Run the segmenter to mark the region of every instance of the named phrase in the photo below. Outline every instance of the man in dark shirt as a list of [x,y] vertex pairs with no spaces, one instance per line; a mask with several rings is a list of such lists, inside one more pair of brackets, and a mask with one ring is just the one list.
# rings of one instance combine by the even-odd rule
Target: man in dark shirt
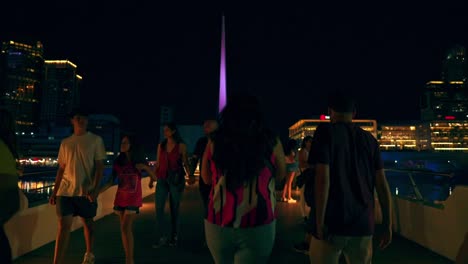
[[[203,156],[206,146],[212,134],[217,128],[218,124],[216,120],[206,120],[204,123],[203,128],[205,136],[199,138],[196,144],[194,152],[192,158],[194,169]],[[204,208],[204,217],[208,216],[207,215],[207,209],[210,191],[211,189],[211,185],[206,184],[200,176],[199,179],[199,189],[201,197],[203,202]],[[201,171],[201,161],[199,170]]]
[[391,196],[385,174],[377,140],[371,134],[352,123],[355,113],[354,101],[348,96],[342,92],[332,94],[329,103],[329,111],[332,122],[322,124],[318,127],[314,135],[315,144],[312,153],[316,168],[315,183],[315,214],[309,253],[311,263],[337,263],[342,252],[348,260],[348,263],[372,263],[372,239],[374,232],[374,189],[376,189],[382,210],[383,220],[383,231],[379,236],[380,245],[382,249],[389,245],[392,237],[391,220]]

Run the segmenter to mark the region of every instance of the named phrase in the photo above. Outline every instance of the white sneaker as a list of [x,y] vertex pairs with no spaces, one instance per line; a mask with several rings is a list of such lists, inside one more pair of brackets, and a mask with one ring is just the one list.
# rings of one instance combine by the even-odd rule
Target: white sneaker
[[167,237],[161,237],[158,242],[154,243],[152,246],[152,248],[159,248],[164,246],[168,246],[168,241]]
[[297,201],[297,200],[290,198],[292,199],[288,199],[287,202],[290,203],[296,203]]
[[178,245],[178,236],[176,235],[174,235],[171,240],[170,240],[167,242],[168,246],[175,247]]
[[85,253],[84,258],[82,264],[94,264],[95,262],[95,257],[93,253]]

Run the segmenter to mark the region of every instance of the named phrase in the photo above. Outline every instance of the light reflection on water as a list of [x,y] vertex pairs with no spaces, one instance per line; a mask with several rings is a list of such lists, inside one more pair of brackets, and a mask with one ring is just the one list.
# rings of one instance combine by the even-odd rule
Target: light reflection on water
[[18,187],[25,192],[28,193],[32,192],[33,193],[44,193],[49,194],[51,193],[53,188],[54,182],[53,180],[46,180],[40,179],[36,180],[32,179],[27,179],[29,180],[20,180],[18,183]]
[[[48,167],[27,167],[27,173],[20,177],[18,183],[18,187],[29,197],[38,194],[46,195],[47,196],[51,194],[53,190],[53,186],[55,183],[56,169]],[[106,167],[104,171],[103,179],[101,184],[107,181],[111,176],[111,167]]]
[[25,166],[24,169],[24,174],[20,178],[18,182],[18,186],[24,193],[28,199],[30,208],[44,203],[47,203],[48,199],[53,191],[53,187],[56,173],[57,169],[53,167],[37,166]]
[[22,179],[18,182],[18,186],[24,193],[28,200],[29,207],[33,207],[47,202],[49,198],[53,191],[54,180],[52,180],[49,178],[25,178],[27,179]]

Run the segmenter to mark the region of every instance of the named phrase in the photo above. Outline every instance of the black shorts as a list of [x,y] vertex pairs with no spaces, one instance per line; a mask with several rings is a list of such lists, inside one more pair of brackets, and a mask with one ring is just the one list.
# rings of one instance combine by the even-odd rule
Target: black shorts
[[59,217],[71,215],[74,216],[79,216],[85,218],[92,218],[96,216],[97,210],[97,202],[90,202],[87,197],[83,196],[76,196],[72,197],[64,196],[56,196],[56,212]]

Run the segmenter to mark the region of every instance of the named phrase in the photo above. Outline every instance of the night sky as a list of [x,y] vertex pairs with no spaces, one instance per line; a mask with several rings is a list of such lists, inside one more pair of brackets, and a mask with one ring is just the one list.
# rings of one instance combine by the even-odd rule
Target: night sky
[[440,78],[442,60],[447,49],[456,44],[468,47],[468,20],[463,7],[423,6],[410,9],[404,6],[379,6],[352,4],[328,7],[323,4],[268,6],[191,6],[180,3],[176,7],[145,1],[130,1],[105,5],[91,1],[48,1],[45,7],[43,1],[20,1],[3,5],[0,20],[0,40],[29,41],[42,41],[46,59],[69,59],[78,66],[78,72],[83,78],[82,103],[88,105],[96,112],[113,114],[120,119],[124,128],[141,133],[155,146],[158,137],[159,105],[170,105],[176,108],[176,122],[183,124],[201,124],[203,119],[216,116],[218,98],[221,25],[221,13],[226,15],[227,79],[228,94],[237,91],[249,91],[260,96],[268,124],[283,137],[287,137],[287,128],[299,119],[313,117],[326,112],[326,94],[331,88],[342,87],[352,90],[358,99],[358,118],[372,118],[380,122],[392,120],[419,120],[419,97],[427,81]]

